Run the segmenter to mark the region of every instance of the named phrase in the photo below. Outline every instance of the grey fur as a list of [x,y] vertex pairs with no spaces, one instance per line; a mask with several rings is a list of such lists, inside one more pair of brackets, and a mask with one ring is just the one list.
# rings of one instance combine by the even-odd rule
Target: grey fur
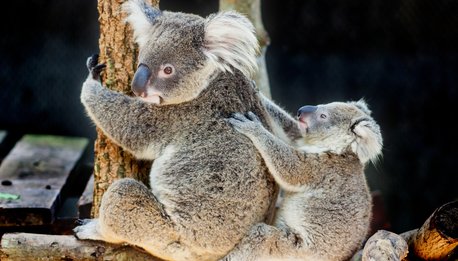
[[[234,113],[253,111],[258,115],[265,128],[271,130],[276,123],[294,119],[289,118],[279,121],[286,113],[278,111],[273,119],[266,109],[263,99],[252,86],[250,80],[237,67],[250,62],[235,65],[215,66],[204,53],[205,49],[206,25],[226,15],[222,14],[205,19],[194,15],[164,11],[151,22],[147,15],[135,13],[145,7],[142,1],[130,1],[128,10],[134,10],[129,19],[137,24],[140,49],[139,62],[152,70],[152,77],[145,88],[160,92],[161,104],[154,104],[139,98],[133,98],[104,88],[98,80],[95,63],[89,62],[90,75],[82,87],[81,100],[88,114],[97,126],[115,142],[139,158],[154,160],[150,176],[151,191],[134,179],[122,179],[113,183],[105,193],[102,199],[100,217],[74,229],[78,238],[137,245],[154,255],[167,260],[216,260],[227,254],[244,236],[253,225],[266,219],[269,207],[275,200],[275,184],[261,156],[250,140],[236,132],[224,120]],[[160,68],[165,64],[172,64],[176,72],[170,77],[160,78]],[[245,25],[247,18],[232,12],[224,20]],[[231,37],[223,48],[231,48],[228,44],[238,40]],[[218,69],[232,66],[232,73]],[[144,10],[145,14],[158,13],[150,10]],[[246,31],[252,31],[252,24]],[[251,50],[246,54],[256,53]]]
[[[303,130],[305,146],[299,149],[292,147],[276,137],[263,127],[258,118],[252,112],[246,115],[236,114],[227,120],[235,129],[249,138],[260,152],[275,179],[286,192],[284,200],[278,211],[274,227],[261,223],[253,227],[250,232],[243,240],[224,260],[244,261],[263,260],[346,260],[358,249],[365,238],[369,228],[371,213],[371,197],[364,174],[365,157],[369,155],[360,153],[355,143],[361,146],[372,145],[360,136],[366,137],[381,146],[371,150],[370,159],[378,156],[381,152],[382,139],[378,125],[367,113],[368,109],[363,100],[357,103],[333,103],[319,106],[315,112],[300,116],[300,121],[307,126]],[[363,111],[359,105],[364,105]]]

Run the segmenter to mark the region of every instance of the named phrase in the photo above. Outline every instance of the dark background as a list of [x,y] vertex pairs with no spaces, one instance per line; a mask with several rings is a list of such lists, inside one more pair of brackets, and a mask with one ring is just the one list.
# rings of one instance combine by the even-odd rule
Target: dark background
[[[371,189],[380,191],[385,202],[392,231],[403,232],[420,226],[436,207],[458,198],[456,119],[458,72],[458,1],[448,0],[346,0],[271,0],[263,2],[263,20],[272,41],[267,53],[267,64],[274,100],[292,113],[302,105],[361,99],[363,96],[372,108],[375,119],[380,123],[384,139],[384,157],[376,167],[370,166],[367,173]],[[80,87],[87,74],[84,64],[87,56],[98,51],[98,30],[96,0],[63,1],[59,0],[19,0],[2,2],[0,13],[0,127],[16,135],[35,133],[95,137],[94,126],[85,115],[79,100]],[[198,13],[205,16],[217,10],[219,1],[187,0],[162,0],[161,9]]]

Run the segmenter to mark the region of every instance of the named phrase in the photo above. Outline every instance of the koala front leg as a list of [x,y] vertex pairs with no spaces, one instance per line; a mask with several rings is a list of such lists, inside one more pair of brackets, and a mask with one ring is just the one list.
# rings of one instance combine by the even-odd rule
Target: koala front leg
[[246,116],[237,113],[227,120],[236,130],[249,138],[253,143],[265,161],[268,168],[277,183],[283,188],[289,191],[294,192],[302,191],[304,185],[319,182],[322,178],[321,173],[326,173],[335,165],[333,161],[337,160],[338,155],[331,155],[314,153],[312,154],[307,154],[294,148],[278,138],[265,129],[257,116],[250,112]]
[[[286,135],[288,139],[284,140],[285,142],[289,143],[293,142],[302,138],[298,123],[292,116],[279,106],[269,99],[263,95],[264,94],[259,93],[261,100],[269,115],[273,122],[274,126],[280,127]],[[282,135],[278,133],[275,133],[275,128],[273,128],[275,135],[281,138]]]
[[94,123],[109,137],[119,145],[132,153],[137,157],[145,159],[154,159],[153,154],[162,146],[152,146],[152,144],[166,141],[165,135],[173,135],[166,128],[166,124],[157,124],[165,121],[157,118],[162,114],[157,113],[158,108],[151,104],[146,103],[123,94],[115,92],[103,87],[100,81],[100,73],[105,65],[98,64],[98,54],[87,59],[87,66],[89,71],[89,75],[87,79],[83,84],[81,95],[81,100],[88,114]]
[[302,258],[306,253],[302,249],[303,243],[302,239],[296,234],[291,232],[287,229],[282,229],[262,223],[260,223],[253,227],[245,238],[227,255],[220,261],[253,261],[276,260],[303,260]]
[[239,113],[234,114],[232,118],[226,119],[236,130],[249,138],[253,143],[265,161],[268,168],[275,180],[281,187],[290,191],[300,191],[302,185],[306,184],[308,180],[307,172],[302,169],[304,164],[299,164],[301,161],[301,156],[295,149],[278,138],[265,129],[257,116],[250,112],[245,116]]

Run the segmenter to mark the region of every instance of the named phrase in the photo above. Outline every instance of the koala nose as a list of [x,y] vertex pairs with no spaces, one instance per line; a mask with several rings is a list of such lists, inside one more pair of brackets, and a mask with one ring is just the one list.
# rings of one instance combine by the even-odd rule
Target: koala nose
[[315,112],[317,110],[318,106],[315,106],[307,105],[302,107],[298,110],[297,115],[297,117],[299,117]]
[[144,65],[145,64],[140,64],[137,69],[131,84],[131,88],[135,95],[142,97],[146,97],[147,87],[148,81],[152,73],[148,66]]

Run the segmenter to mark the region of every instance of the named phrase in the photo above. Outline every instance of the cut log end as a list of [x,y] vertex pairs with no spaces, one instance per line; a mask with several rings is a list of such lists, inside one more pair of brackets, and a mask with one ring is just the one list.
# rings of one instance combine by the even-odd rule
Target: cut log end
[[434,225],[441,234],[445,237],[455,241],[458,240],[458,201],[455,201],[444,205],[436,211],[437,212],[432,221]]
[[420,229],[413,235],[411,237],[409,241],[409,246],[416,257],[427,260],[447,260],[448,258],[453,252],[458,245],[457,229],[458,227],[458,201],[454,201],[446,204],[437,209],[426,221]]

